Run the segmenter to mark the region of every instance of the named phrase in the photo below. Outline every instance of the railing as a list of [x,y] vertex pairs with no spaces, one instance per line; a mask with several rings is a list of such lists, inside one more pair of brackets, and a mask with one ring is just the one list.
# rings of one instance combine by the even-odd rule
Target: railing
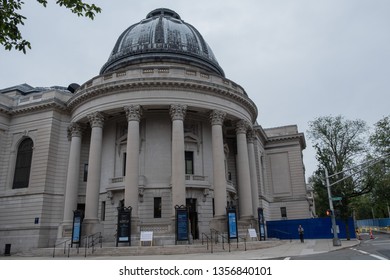
[[[102,248],[102,237],[101,232],[97,232],[97,233],[92,234],[83,238],[85,250],[84,256],[86,259],[87,254],[87,250],[88,248],[92,248],[91,253],[93,254],[95,251],[95,244],[99,244],[100,242],[100,248]],[[99,240],[98,241],[98,242],[95,241]]]
[[270,231],[270,236],[275,238],[284,239],[290,239],[290,243],[292,240],[292,233],[284,231],[273,229],[271,230]]
[[219,237],[221,238],[222,244],[222,249],[225,250],[225,245],[224,247],[225,241],[227,241],[229,248],[229,252],[231,252],[231,243],[229,241],[228,237],[224,236],[224,234],[214,229],[210,229],[212,239],[213,237],[213,233],[214,235],[215,244],[219,243]]
[[204,239],[206,239],[206,247],[208,251],[209,249],[209,242],[210,240],[211,252],[212,254],[213,252],[213,245],[212,238],[207,235],[208,234],[202,233],[202,245],[204,245]]
[[237,239],[237,249],[238,247],[239,239],[242,239],[244,242],[244,250],[246,251],[247,250],[246,243],[246,239],[247,238],[238,236]]
[[197,175],[190,174],[186,174],[185,176],[185,180],[196,181],[207,181],[207,176]]
[[111,183],[120,183],[124,182],[125,177],[117,177],[113,178],[110,178]]
[[[96,251],[95,246],[96,244],[100,244],[100,248],[102,248],[102,236],[101,232],[98,232],[84,237],[80,239],[80,244],[77,244],[76,243],[77,254],[79,254],[80,245],[81,244],[84,244],[84,255],[86,258],[88,248],[92,248],[91,253],[92,251],[92,254]],[[64,244],[64,255],[65,255],[67,251],[67,256],[69,259],[70,253],[71,243],[71,239],[70,239],[63,241],[54,245],[53,252],[53,259],[55,256],[56,248],[60,245]]]
[[[64,244],[64,255],[66,254],[67,244],[67,243],[71,241],[71,239],[66,239],[68,240],[65,240],[59,243],[55,244],[54,243],[53,252],[53,257],[54,259],[55,255],[56,248],[58,248],[58,246]],[[67,255],[69,258],[69,253],[71,244],[68,244],[68,255]]]
[[[225,234],[218,231],[214,229],[210,229],[210,236],[204,233],[202,233],[202,244],[203,246],[205,241],[207,250],[209,250],[209,241],[210,243],[211,253],[213,253],[213,244],[217,244],[221,242],[223,251],[224,249],[225,251],[225,243],[229,244],[228,245],[228,251],[231,252],[231,247],[232,243],[231,241]],[[244,249],[246,252],[247,248],[247,239],[244,237],[240,237],[238,236],[236,240],[237,240],[237,248],[239,248],[239,243],[241,239],[244,243]]]

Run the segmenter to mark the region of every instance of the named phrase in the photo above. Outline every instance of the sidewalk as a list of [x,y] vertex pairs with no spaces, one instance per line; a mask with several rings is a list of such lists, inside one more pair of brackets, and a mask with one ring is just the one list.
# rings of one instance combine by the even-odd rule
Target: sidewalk
[[220,252],[203,254],[163,255],[151,255],[137,256],[115,257],[109,259],[127,259],[150,260],[246,260],[266,259],[281,258],[302,255],[318,254],[358,245],[360,241],[355,239],[347,240],[341,240],[341,246],[333,246],[333,239],[309,239],[302,243],[298,240],[287,241],[283,244],[278,246],[263,249],[242,251],[226,252]]
[[246,260],[267,259],[282,258],[301,255],[317,254],[354,246],[358,245],[361,242],[355,239],[349,240],[341,240],[341,246],[333,246],[333,239],[309,239],[302,243],[299,240],[285,241],[282,245],[261,249],[242,251],[223,252],[205,253],[190,254],[170,255],[149,255],[127,256],[111,256],[109,257],[105,256],[88,257],[91,259],[107,259],[118,260],[122,259],[135,260]]

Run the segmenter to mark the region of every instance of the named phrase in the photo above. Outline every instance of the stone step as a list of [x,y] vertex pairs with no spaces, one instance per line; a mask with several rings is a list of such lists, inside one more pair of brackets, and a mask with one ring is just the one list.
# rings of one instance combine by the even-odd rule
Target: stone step
[[192,244],[180,245],[151,246],[147,245],[143,246],[123,246],[118,247],[112,246],[112,243],[105,244],[103,243],[101,249],[99,244],[94,248],[89,248],[85,249],[84,247],[76,248],[69,248],[59,247],[54,250],[53,248],[39,248],[16,254],[17,256],[24,257],[53,257],[53,251],[55,256],[55,257],[66,258],[78,257],[79,258],[93,256],[100,256],[104,257],[115,256],[126,256],[149,255],[166,255],[189,254],[203,253],[228,252],[262,249],[281,245],[284,241],[274,240],[269,240],[265,241],[247,241],[246,244],[243,242],[232,242],[229,249],[229,244],[220,242],[211,244],[211,243],[196,241]]

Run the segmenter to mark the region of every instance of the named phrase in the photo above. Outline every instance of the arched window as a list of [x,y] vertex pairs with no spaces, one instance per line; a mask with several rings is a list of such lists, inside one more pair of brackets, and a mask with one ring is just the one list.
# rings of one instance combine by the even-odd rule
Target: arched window
[[13,184],[13,189],[22,188],[27,188],[29,184],[29,180],[31,167],[33,147],[33,141],[29,138],[25,138],[20,144],[18,148],[16,161],[14,177]]

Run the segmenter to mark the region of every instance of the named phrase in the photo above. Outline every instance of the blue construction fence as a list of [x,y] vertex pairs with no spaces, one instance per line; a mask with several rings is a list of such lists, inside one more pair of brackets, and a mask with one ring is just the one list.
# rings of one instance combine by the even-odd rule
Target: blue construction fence
[[356,224],[358,228],[366,228],[385,229],[390,227],[390,218],[381,218],[379,219],[373,219],[357,220]]
[[[299,219],[291,220],[266,221],[267,229],[267,234],[268,238],[289,239],[299,239],[298,226],[301,225],[304,229],[304,239],[328,239],[333,238],[331,217],[324,218]],[[339,228],[338,238],[347,238],[346,223],[342,220],[336,219],[336,224]],[[356,238],[354,220],[350,217],[348,221],[349,231],[349,238]]]

